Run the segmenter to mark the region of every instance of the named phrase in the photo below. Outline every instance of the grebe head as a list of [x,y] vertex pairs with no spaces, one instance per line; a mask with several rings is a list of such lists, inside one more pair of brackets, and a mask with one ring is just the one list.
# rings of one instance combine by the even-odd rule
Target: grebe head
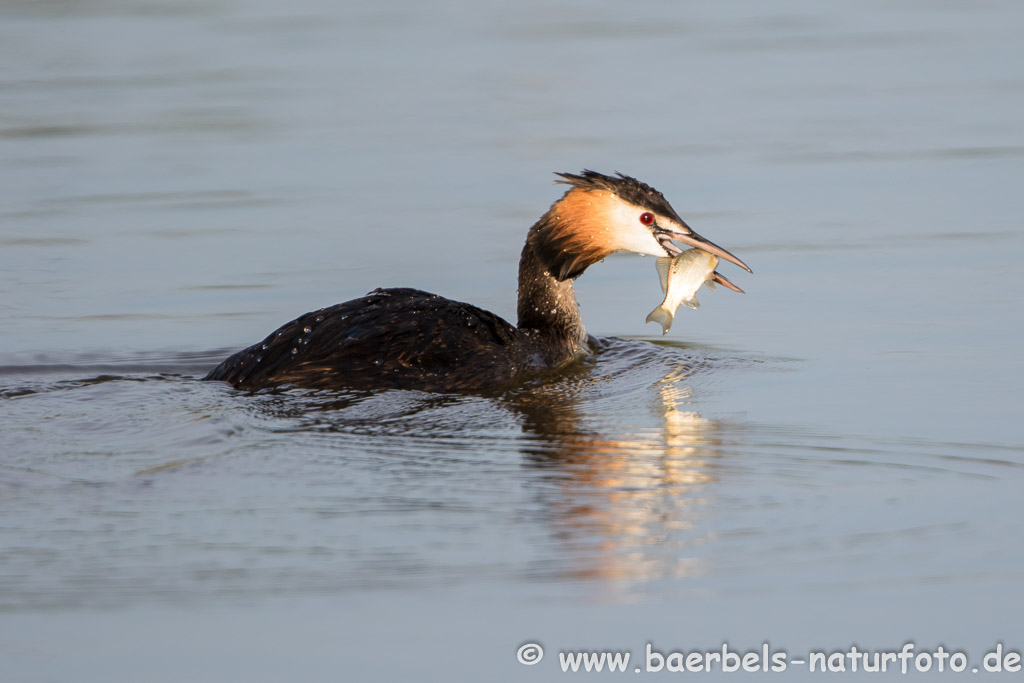
[[563,179],[556,182],[573,186],[549,211],[536,226],[535,247],[553,275],[560,280],[576,277],[588,267],[614,252],[623,251],[660,256],[676,256],[683,251],[673,240],[695,247],[740,266],[749,272],[750,268],[731,253],[694,232],[675,211],[661,192],[634,178],[621,174],[610,176],[585,169],[581,174],[557,173]]

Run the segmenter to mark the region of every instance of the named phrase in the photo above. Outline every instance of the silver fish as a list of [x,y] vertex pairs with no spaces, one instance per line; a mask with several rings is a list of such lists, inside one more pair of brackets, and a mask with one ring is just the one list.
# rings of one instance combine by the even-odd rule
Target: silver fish
[[669,331],[673,322],[675,313],[681,304],[696,310],[700,305],[695,295],[702,285],[706,284],[713,289],[720,276],[715,271],[719,258],[700,249],[692,248],[675,257],[661,257],[656,260],[656,268],[659,275],[662,290],[665,295],[664,301],[646,317],[646,322],[657,322],[662,325],[664,335]]

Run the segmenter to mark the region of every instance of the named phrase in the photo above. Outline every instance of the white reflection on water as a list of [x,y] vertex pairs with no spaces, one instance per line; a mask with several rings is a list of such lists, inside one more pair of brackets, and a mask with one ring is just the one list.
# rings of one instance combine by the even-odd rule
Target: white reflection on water
[[714,422],[701,417],[693,408],[692,389],[684,380],[700,366],[693,362],[683,362],[655,384],[659,404],[650,411],[664,419],[661,427],[614,437],[581,428],[587,406],[585,399],[568,397],[563,386],[539,387],[513,401],[516,409],[524,415],[526,430],[544,439],[546,448],[524,450],[534,465],[561,470],[556,490],[537,492],[549,512],[555,536],[565,544],[571,567],[566,574],[580,580],[595,579],[637,581],[658,577],[681,577],[701,571],[701,561],[687,556],[687,548],[705,542],[695,520],[710,491],[703,486],[715,481],[712,464],[721,441]]

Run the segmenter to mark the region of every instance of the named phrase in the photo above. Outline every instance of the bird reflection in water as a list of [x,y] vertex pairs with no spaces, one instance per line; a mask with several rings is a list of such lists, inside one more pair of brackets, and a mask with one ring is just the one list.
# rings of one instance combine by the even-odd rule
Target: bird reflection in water
[[[654,400],[651,413],[660,417],[660,425],[640,428],[618,435],[609,434],[600,424],[618,425],[614,413],[622,397],[608,404],[609,414],[579,414],[579,396],[587,391],[566,391],[565,384],[537,388],[516,398],[515,409],[525,418],[524,429],[534,436],[523,450],[530,463],[551,473],[535,492],[554,531],[554,536],[569,552],[571,578],[637,581],[702,574],[703,565],[696,551],[708,538],[696,523],[712,492],[710,485],[716,480],[716,455],[722,443],[721,427],[716,421],[703,418],[696,409],[690,376],[700,368],[690,363],[677,366],[650,386],[635,392],[638,400]],[[588,401],[588,409],[601,403]]]
[[[273,393],[256,395],[264,430],[307,434],[311,445],[343,452],[346,464],[358,460],[378,470],[385,462],[391,472],[416,474],[422,505],[449,506],[461,495],[473,499],[478,481],[504,489],[527,488],[526,516],[550,531],[540,543],[540,558],[524,570],[539,580],[598,580],[631,583],[693,576],[703,573],[702,548],[709,536],[699,521],[714,491],[726,427],[698,414],[694,383],[716,369],[709,362],[677,349],[624,339],[603,340],[596,361],[577,364],[557,375],[486,395],[435,394],[403,391],[313,394]],[[408,479],[401,475],[381,494],[406,501]],[[517,477],[503,454],[518,450],[527,470]],[[449,487],[452,480],[467,489],[457,494]],[[520,502],[514,514],[524,514]]]

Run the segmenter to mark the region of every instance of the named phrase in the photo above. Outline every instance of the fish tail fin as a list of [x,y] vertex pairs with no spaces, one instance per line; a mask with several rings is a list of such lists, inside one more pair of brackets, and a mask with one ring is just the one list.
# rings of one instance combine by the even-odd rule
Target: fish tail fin
[[669,331],[672,325],[674,317],[673,312],[663,306],[659,306],[648,315],[645,322],[657,322],[663,327],[663,335]]

